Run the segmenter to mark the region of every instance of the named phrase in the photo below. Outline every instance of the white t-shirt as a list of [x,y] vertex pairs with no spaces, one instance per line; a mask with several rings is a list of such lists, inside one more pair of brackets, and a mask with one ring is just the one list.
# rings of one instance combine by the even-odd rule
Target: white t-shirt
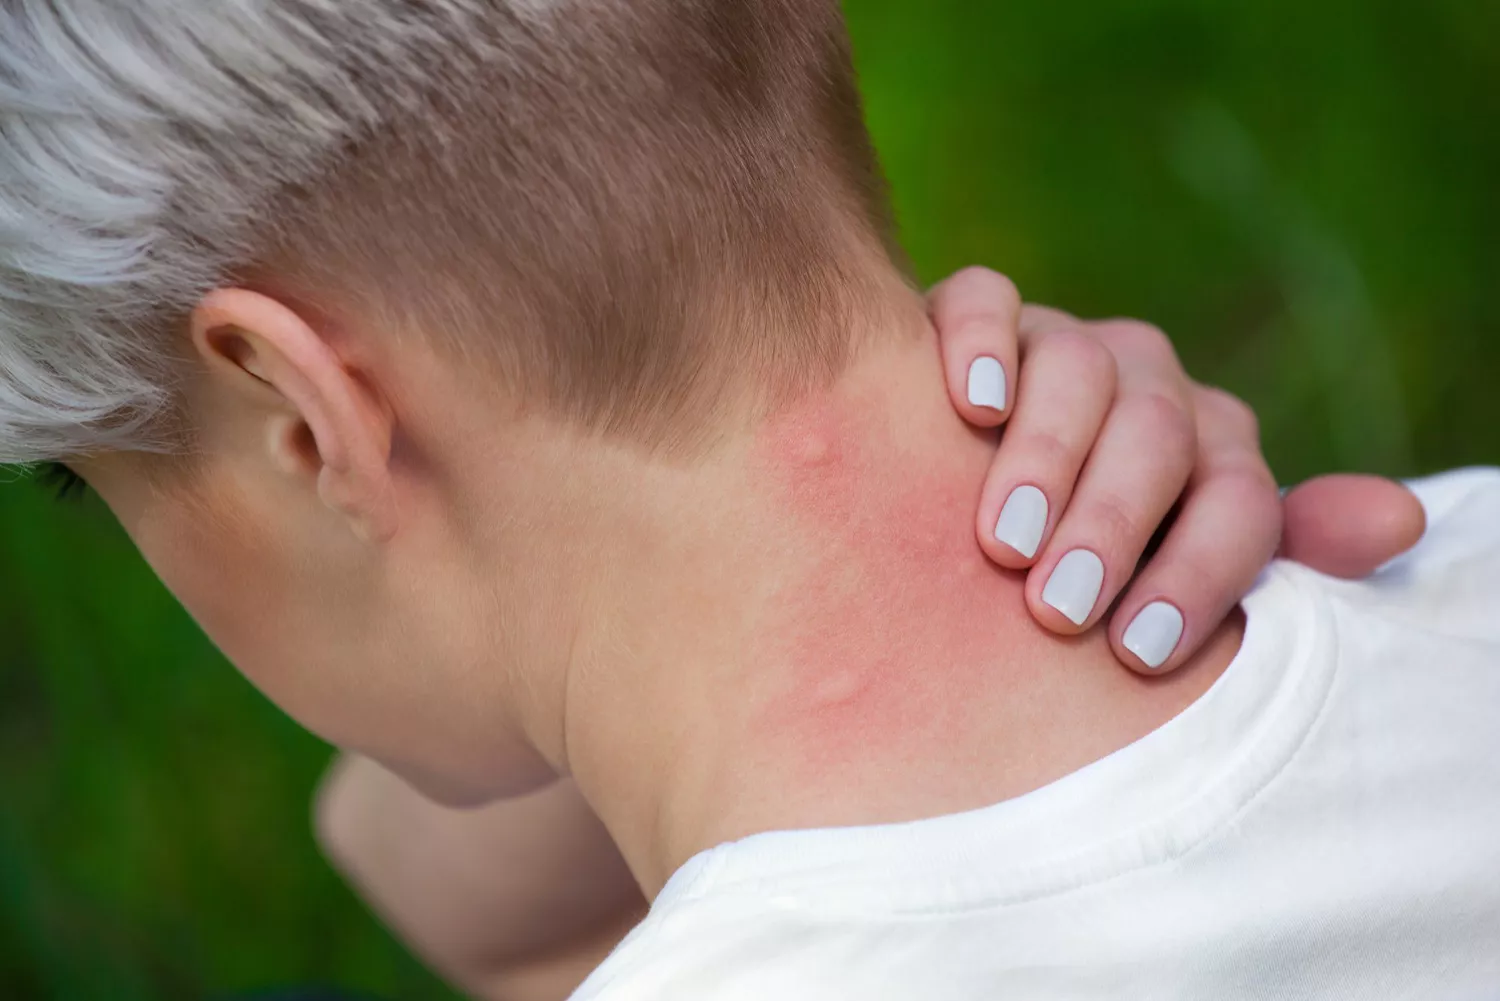
[[1365,582],[1339,582],[1287,563],[1273,566],[1245,604],[1249,624],[1242,650],[1220,680],[1194,705],[1151,735],[1047,787],[989,808],[907,824],[762,833],[697,854],[674,875],[644,920],[573,997],[578,1001],[927,1001],[1084,998],[1294,999],[1500,998],[1500,471],[1471,469],[1414,484],[1429,513],[1429,533],[1417,548]]

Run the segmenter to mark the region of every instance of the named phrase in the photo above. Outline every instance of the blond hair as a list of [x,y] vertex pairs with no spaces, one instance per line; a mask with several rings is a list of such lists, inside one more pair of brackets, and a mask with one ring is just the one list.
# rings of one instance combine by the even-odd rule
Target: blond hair
[[171,410],[180,373],[178,323],[204,292],[227,282],[261,282],[322,307],[426,332],[494,365],[520,395],[587,425],[652,439],[681,433],[736,378],[784,388],[831,376],[846,362],[865,267],[890,247],[884,192],[865,131],[837,0],[96,0],[21,0],[0,9],[0,462],[34,461],[108,449],[169,449],[161,418]]

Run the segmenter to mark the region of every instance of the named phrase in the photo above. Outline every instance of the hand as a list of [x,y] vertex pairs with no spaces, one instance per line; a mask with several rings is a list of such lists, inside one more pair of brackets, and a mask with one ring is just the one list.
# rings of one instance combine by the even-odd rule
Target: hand
[[[1142,673],[1163,674],[1183,664],[1216,629],[1276,553],[1344,578],[1363,576],[1416,543],[1426,525],[1420,502],[1401,485],[1374,477],[1338,476],[1313,480],[1282,498],[1260,449],[1256,416],[1243,402],[1221,390],[1199,385],[1187,377],[1166,335],[1146,324],[1125,320],[1087,322],[1045,307],[1023,306],[1013,284],[993,271],[969,268],[933,289],[929,305],[941,342],[948,388],[955,408],[972,425],[1006,428],[981,495],[977,524],[980,546],[999,566],[1028,571],[1026,601],[1037,621],[1054,632],[1073,635],[1093,627],[1113,605],[1110,642],[1121,662]],[[1167,527],[1155,554],[1138,567],[1159,529]]]
[[436,804],[373,761],[345,754],[330,769],[319,790],[316,809],[317,837],[327,857],[394,933],[446,979],[477,999],[560,999],[569,996],[645,914],[649,905],[612,840],[571,779],[561,779],[535,792],[470,811]]

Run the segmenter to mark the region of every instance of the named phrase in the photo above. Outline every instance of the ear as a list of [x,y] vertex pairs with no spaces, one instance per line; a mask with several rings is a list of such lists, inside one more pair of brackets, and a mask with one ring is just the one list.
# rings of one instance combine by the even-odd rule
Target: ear
[[219,289],[204,297],[190,317],[192,345],[215,378],[218,391],[228,391],[258,410],[268,410],[266,444],[273,465],[288,475],[311,477],[324,504],[345,516],[360,539],[387,542],[396,532],[398,517],[390,459],[394,417],[374,391],[343,365],[326,340],[296,311],[269,296],[242,289]]

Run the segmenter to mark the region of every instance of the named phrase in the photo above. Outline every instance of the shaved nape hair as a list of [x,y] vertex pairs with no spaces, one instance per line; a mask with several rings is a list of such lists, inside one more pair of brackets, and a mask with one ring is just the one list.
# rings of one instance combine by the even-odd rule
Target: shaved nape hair
[[658,445],[691,441],[734,391],[790,395],[839,373],[882,290],[900,278],[883,183],[865,128],[837,0],[38,0],[16,0],[0,8],[0,462],[24,462],[118,449],[171,450],[185,315],[209,289],[238,282],[284,294],[349,323],[414,332],[466,359],[483,359],[518,400],[588,427]]

